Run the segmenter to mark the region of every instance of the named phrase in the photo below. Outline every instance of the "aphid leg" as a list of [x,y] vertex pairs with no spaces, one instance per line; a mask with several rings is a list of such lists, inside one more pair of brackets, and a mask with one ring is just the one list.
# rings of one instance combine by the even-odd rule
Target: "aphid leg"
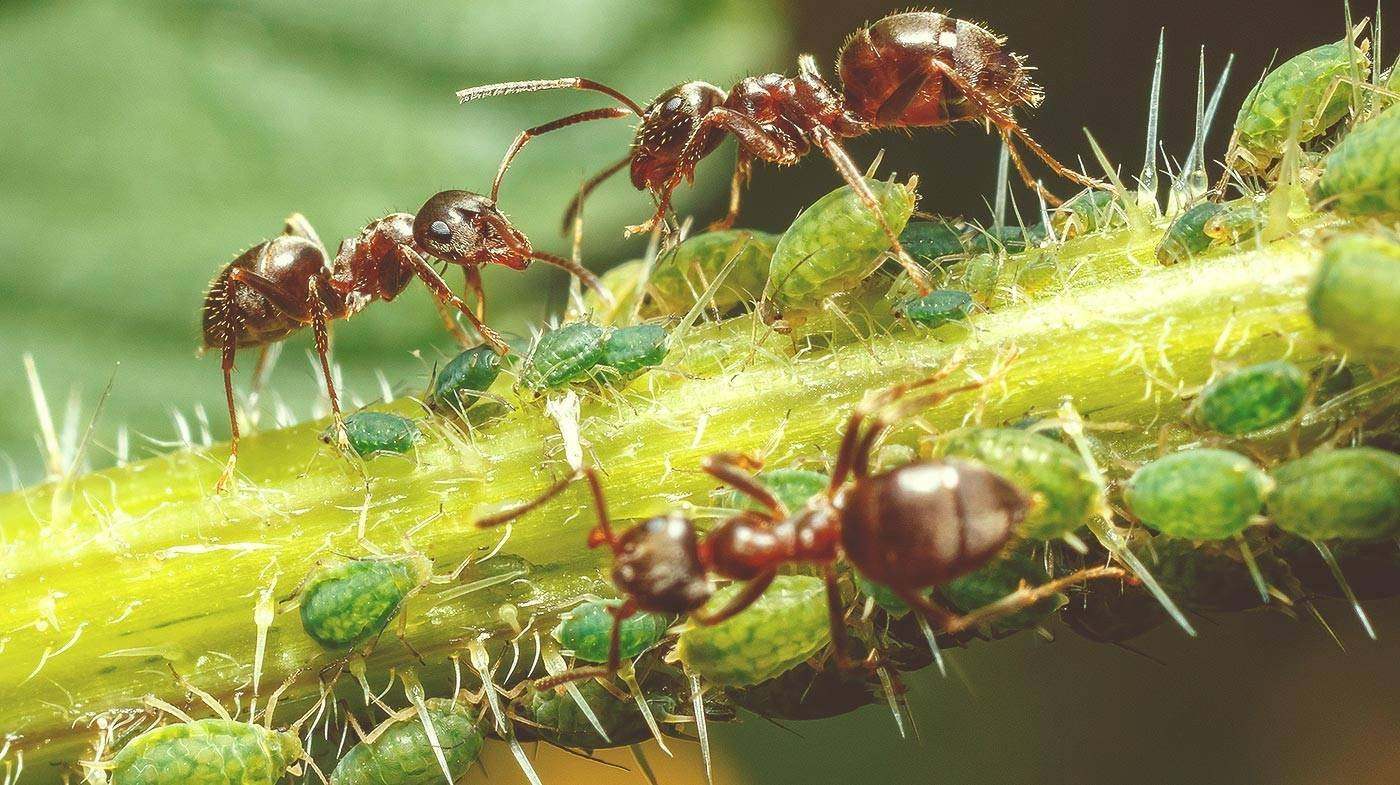
[[630,109],[619,107],[607,107],[581,112],[521,131],[508,149],[500,165],[492,186],[490,197],[493,202],[497,201],[498,193],[503,178],[513,159],[530,139],[543,134],[581,123],[601,119],[615,119],[625,117],[633,113]]
[[700,610],[693,611],[689,614],[691,619],[704,626],[712,626],[723,622],[742,612],[759,599],[777,575],[776,571],[770,570],[760,574],[749,581],[743,587],[724,607],[712,613],[706,613]]
[[750,473],[761,468],[763,462],[752,456],[735,452],[725,452],[707,456],[702,463],[702,469],[722,482],[762,505],[776,521],[787,517],[788,512],[779,499]]
[[578,192],[571,200],[566,209],[563,220],[561,233],[567,235],[571,230],[577,218],[582,212],[584,202],[588,197],[598,186],[630,164],[632,158],[631,153],[597,173],[582,183]]
[[742,146],[738,150],[735,169],[732,177],[730,199],[728,210],[724,217],[710,224],[707,231],[713,232],[727,230],[733,226],[738,217],[743,189],[751,177],[751,157]]
[[617,100],[639,117],[643,114],[642,108],[631,99],[615,89],[590,79],[573,77],[555,79],[514,81],[479,86],[458,91],[456,95],[461,104],[477,99],[522,93],[559,89],[576,89],[603,93]]
[[400,246],[399,251],[402,258],[406,260],[416,276],[421,279],[440,302],[455,308],[467,318],[484,341],[490,344],[502,354],[508,354],[510,350],[500,335],[484,324],[466,304],[452,292],[450,288],[430,265],[414,250],[405,246]]

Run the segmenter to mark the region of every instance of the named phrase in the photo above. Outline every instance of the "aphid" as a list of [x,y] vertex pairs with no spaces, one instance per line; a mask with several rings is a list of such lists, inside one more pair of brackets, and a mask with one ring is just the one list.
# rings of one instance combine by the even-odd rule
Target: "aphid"
[[[552,689],[528,689],[525,699],[516,706],[521,719],[516,723],[521,738],[538,738],[551,744],[568,749],[594,750],[637,744],[653,737],[645,716],[635,702],[615,695],[596,680],[577,685],[578,691],[606,732],[605,739],[575,702],[567,696]],[[653,690],[644,698],[654,718],[674,715],[678,705],[676,698],[665,692]]]
[[1260,511],[1272,482],[1250,459],[1237,453],[1213,448],[1197,448],[1169,454],[1143,466],[1129,479],[1124,495],[1130,509],[1143,523],[1169,536],[1187,539],[1221,540],[1241,533]]
[[1043,241],[1047,235],[1045,227],[1038,225],[1029,227],[1011,226],[994,227],[989,229],[980,229],[972,234],[967,241],[969,251],[976,253],[1015,253],[1020,252]]
[[1082,527],[1101,499],[1098,487],[1083,459],[1066,445],[1037,433],[1013,428],[974,428],[954,434],[944,442],[942,449],[946,455],[976,461],[1006,478],[1031,495],[1034,503],[1017,529],[1018,536],[1034,539],[1050,539],[1062,537]]
[[1400,243],[1378,234],[1350,234],[1336,238],[1326,246],[1318,273],[1310,287],[1307,298],[1308,310],[1314,322],[1350,351],[1367,356],[1393,357],[1400,354],[1400,296]]
[[1252,433],[1287,421],[1301,410],[1307,395],[1307,382],[1301,371],[1290,362],[1278,361],[1254,365],[1227,373],[1212,381],[1201,393],[1198,410],[1201,423],[1213,431],[1228,435],[1238,435]]
[[1167,229],[1155,251],[1156,259],[1163,265],[1172,265],[1185,262],[1209,249],[1213,243],[1213,238],[1205,233],[1205,227],[1208,221],[1226,209],[1222,205],[1207,201],[1192,207],[1177,217]]
[[1311,49],[1286,61],[1268,74],[1247,96],[1238,113],[1226,160],[1227,166],[1253,173],[1263,174],[1275,160],[1281,158],[1296,116],[1301,121],[1297,142],[1306,142],[1323,133],[1342,119],[1350,109],[1351,93],[1343,87],[1352,76],[1353,63],[1358,64],[1363,78],[1370,73],[1369,42],[1363,41],[1359,47],[1352,43],[1353,36],[1341,41]]
[[1400,214],[1400,104],[1396,104],[1375,117],[1358,125],[1334,147],[1324,160],[1324,172],[1310,194],[1315,207],[1330,210],[1344,216],[1390,218]]
[[904,248],[918,260],[928,265],[936,265],[942,260],[963,255],[966,251],[963,233],[956,225],[944,220],[910,220],[900,234],[900,241]]
[[524,379],[532,387],[550,389],[562,387],[570,383],[587,379],[590,372],[602,359],[607,337],[606,330],[596,325],[584,322],[570,322],[542,335],[526,359]]
[[[1326,544],[1358,600],[1378,600],[1400,595],[1400,548],[1393,540],[1371,541],[1336,540]],[[1298,537],[1283,535],[1277,542],[1278,551],[1304,589],[1310,594],[1340,599],[1345,597],[1333,573],[1313,543]]]
[[1077,195],[1055,210],[1049,219],[1058,239],[1066,240],[1127,224],[1127,209],[1113,191],[1090,190]]
[[984,308],[990,307],[999,287],[1003,265],[1000,255],[989,253],[980,253],[967,261],[961,270],[960,277],[966,290],[972,295],[976,304]]
[[389,622],[397,616],[410,595],[425,584],[431,576],[432,562],[419,554],[366,557],[320,566],[310,574],[300,593],[300,614],[304,631],[321,645],[331,649],[348,649],[367,643],[383,632]]
[[669,335],[661,325],[644,324],[615,328],[608,333],[599,362],[601,376],[608,381],[625,379],[645,369],[660,365],[665,359],[669,349]]
[[809,310],[829,296],[852,289],[878,269],[890,245],[880,222],[897,230],[903,229],[913,211],[915,199],[915,181],[908,184],[868,180],[869,191],[875,195],[883,218],[877,220],[872,212],[863,208],[858,193],[846,185],[822,197],[800,214],[780,239],[772,257],[764,296],[783,310]]
[[489,345],[482,345],[465,350],[443,367],[434,378],[428,398],[429,404],[436,409],[462,413],[480,401],[483,393],[491,387],[500,373],[503,356],[496,348]]
[[[560,616],[560,621],[553,631],[554,638],[567,650],[571,651],[576,658],[587,662],[602,663],[608,660],[614,609],[622,603],[617,600],[595,600],[578,605]],[[670,621],[665,615],[649,612],[639,612],[622,621],[618,627],[620,656],[625,659],[632,659],[653,647],[665,636]]]
[[[812,56],[800,56],[797,77],[774,74],[744,78],[728,92],[704,82],[687,82],[665,91],[644,109],[617,91],[592,80],[573,78],[502,83],[459,91],[460,101],[514,93],[563,88],[603,92],[627,107],[579,113],[521,133],[501,164],[501,174],[528,137],[593,119],[635,114],[641,121],[629,154],[591,180],[571,207],[571,215],[591,188],[630,164],[632,184],[655,195],[658,207],[648,222],[629,228],[629,233],[647,231],[666,218],[674,189],[730,134],[740,142],[728,214],[718,225],[731,226],[739,209],[740,191],[754,159],[788,166],[815,148],[828,156],[868,210],[876,213],[878,202],[839,140],[883,129],[947,126],[960,121],[984,122],[998,130],[1028,187],[1044,192],[1025,166],[1012,138],[1018,138],[1059,175],[1084,186],[1097,185],[1050,156],[1012,117],[1016,107],[1039,105],[1043,95],[1019,57],[1008,51],[1002,39],[980,26],[930,11],[890,15],[853,34],[838,56],[841,85],[839,92],[823,79]],[[925,274],[899,244],[897,230],[885,223],[886,243],[922,290],[927,288]]]
[[[1049,580],[1043,554],[1038,554],[1029,542],[1005,549],[995,560],[975,571],[938,587],[938,594],[951,607],[963,612],[968,612],[987,605],[1015,592],[1021,585],[1041,585]],[[1033,626],[1054,612],[1066,602],[1066,597],[1061,594],[1044,598],[1032,605],[990,621],[978,630],[991,638],[1001,638]]]
[[237,348],[252,346],[266,347],[311,324],[336,426],[342,422],[329,361],[329,322],[353,316],[375,300],[393,301],[416,276],[433,292],[447,326],[466,341],[447,309],[449,305],[464,315],[483,339],[504,353],[509,351],[499,336],[455,294],[428,262],[428,257],[462,267],[484,313],[484,301],[478,268],[495,263],[522,270],[535,259],[559,266],[601,292],[596,276],[571,261],[535,250],[492,201],[474,193],[453,190],[435,194],[415,214],[393,213],[368,225],[358,235],[343,241],[334,259],[329,259],[318,237],[301,215],[289,217],[283,235],[252,247],[223,269],[210,285],[203,307],[203,346],[222,349],[224,381],[231,426],[231,454],[218,486],[221,490],[231,477],[237,456],[239,439],[231,376]]
[[437,741],[436,750],[427,733],[420,715],[412,713],[407,716],[391,718],[348,751],[336,766],[329,778],[330,785],[438,785],[446,780],[437,755],[440,751],[454,782],[464,776],[479,756],[484,740],[473,711],[466,703],[435,697],[424,702]]
[[648,293],[662,314],[682,314],[695,305],[697,298],[710,284],[729,261],[737,256],[737,260],[710,302],[710,306],[722,314],[757,301],[767,280],[770,263],[780,238],[769,233],[746,229],[713,231],[691,237],[659,257],[648,281]]
[[[758,684],[778,676],[822,651],[831,641],[825,584],[821,579],[803,575],[780,575],[774,577],[763,593],[742,612],[714,625],[697,624],[684,629],[678,637],[676,651],[681,663],[715,686],[745,686]],[[722,610],[749,587],[741,584],[733,584],[717,591],[701,611],[712,615]]]
[[1235,245],[1255,237],[1264,229],[1268,222],[1268,213],[1264,206],[1249,197],[1223,204],[1224,209],[1210,216],[1201,228],[1202,233],[1210,239],[1212,245]]
[[1400,456],[1370,446],[1317,451],[1283,464],[1271,473],[1276,486],[1267,500],[1268,517],[1282,530],[1310,540],[1348,539],[1353,540],[1376,540],[1400,534]]
[[951,322],[964,320],[971,311],[974,305],[972,296],[966,292],[941,288],[923,296],[906,298],[895,305],[894,313],[924,327],[935,328]]
[[[1154,538],[1148,554],[1156,558],[1151,564],[1154,574],[1167,591],[1186,608],[1204,612],[1234,612],[1260,607],[1265,602],[1241,549],[1227,548],[1213,542],[1197,542],[1160,536]],[[1246,545],[1250,550],[1251,557],[1262,563],[1266,573],[1277,573],[1275,562],[1262,550],[1256,551],[1252,545]]]
[[799,721],[823,719],[842,715],[879,701],[880,697],[870,674],[861,669],[851,670],[829,667],[815,668],[800,664],[777,676],[755,685],[725,690],[737,704],[770,720],[792,720]]
[[1152,595],[1140,586],[1124,583],[1119,585],[1097,586],[1067,593],[1068,601],[1059,609],[1059,618],[1067,627],[1088,640],[1103,643],[1124,643],[1156,628],[1167,621],[1168,615]]
[[1039,253],[1028,258],[1022,257],[1014,272],[1014,286],[1022,293],[1029,294],[1037,292],[1054,281],[1059,270],[1059,265],[1054,256],[1049,253]]
[[626,261],[605,271],[600,278],[602,285],[612,294],[612,303],[608,303],[591,289],[583,292],[583,313],[589,314],[591,319],[603,325],[626,324],[636,315],[648,313],[643,306],[650,260],[643,258]]
[[[830,476],[825,473],[811,470],[792,468],[779,468],[760,472],[756,476],[765,488],[787,509],[792,510],[803,508],[811,498],[825,491],[830,483]],[[761,505],[747,496],[735,490],[730,490],[726,495],[726,504],[734,508],[756,510],[761,509]]]
[[141,734],[126,745],[116,754],[112,776],[114,785],[273,785],[282,779],[291,764],[303,756],[303,747],[295,734],[272,730],[255,724],[224,719],[204,719],[161,726]]
[[[416,424],[408,418],[390,412],[362,411],[344,417],[344,427],[348,445],[361,458],[368,458],[378,454],[402,454],[411,450],[421,434]],[[322,434],[321,439],[331,444],[336,439],[336,430],[334,425]]]

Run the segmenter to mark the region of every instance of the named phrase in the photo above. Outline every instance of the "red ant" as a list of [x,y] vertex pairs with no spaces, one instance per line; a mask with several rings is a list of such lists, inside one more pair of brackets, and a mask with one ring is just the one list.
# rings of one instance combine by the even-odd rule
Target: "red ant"
[[998,128],[1024,181],[1056,206],[1061,202],[1034,180],[1011,139],[1016,136],[1060,176],[1086,187],[1101,185],[1058,162],[1012,118],[1015,106],[1039,106],[1044,93],[1032,82],[1022,58],[1006,50],[1004,40],[978,25],[934,12],[915,12],[890,15],[852,35],[838,55],[841,91],[824,81],[811,55],[799,56],[797,77],[774,74],[744,78],[728,92],[705,82],[687,82],[664,92],[643,109],[620,92],[592,80],[577,78],[509,82],[470,88],[456,93],[461,102],[493,96],[561,88],[597,91],[617,99],[625,106],[584,111],[522,132],[508,150],[497,174],[492,196],[516,153],[534,136],[590,120],[637,115],[641,121],[628,155],[589,180],[571,205],[564,221],[567,228],[589,191],[629,164],[633,187],[653,193],[658,208],[647,222],[627,228],[627,234],[648,231],[665,220],[673,191],[683,178],[692,181],[696,164],[719,146],[727,132],[740,143],[727,215],[711,228],[728,228],[737,217],[741,189],[754,159],[790,166],[815,147],[829,157],[841,175],[879,219],[901,263],[925,291],[928,287],[927,275],[902,248],[861,173],[839,141],[885,128],[940,127],[961,121],[980,121]]
[[[510,351],[501,337],[484,323],[485,302],[479,267],[495,263],[523,270],[535,259],[566,269],[607,300],[611,297],[593,274],[570,260],[537,251],[488,198],[467,191],[451,190],[433,195],[415,214],[394,213],[370,223],[356,236],[345,240],[332,260],[312,227],[300,213],[288,218],[282,235],[253,246],[225,267],[211,283],[203,303],[203,348],[220,348],[231,428],[231,455],[216,488],[221,491],[229,482],[237,459],[239,439],[231,375],[238,347],[262,346],[257,369],[262,370],[268,346],[311,324],[335,422],[343,441],[344,429],[328,356],[328,322],[353,316],[374,300],[393,301],[416,275],[433,292],[446,325],[465,346],[469,339],[452,316],[449,306],[465,316],[482,339],[504,354]],[[426,258],[461,266],[477,302],[477,313],[456,296]]]
[[[1003,477],[979,465],[952,459],[918,461],[881,473],[872,473],[871,457],[878,441],[896,422],[959,393],[983,387],[985,380],[930,392],[918,392],[946,379],[957,367],[956,362],[926,379],[890,388],[867,399],[849,418],[828,489],[792,513],[753,475],[761,462],[738,453],[722,453],[705,459],[703,470],[757,502],[762,510],[741,512],[700,537],[692,521],[677,513],[650,518],[618,536],[613,530],[597,474],[588,467],[558,482],[536,500],[477,522],[482,527],[504,524],[540,506],[582,475],[589,482],[598,519],[587,540],[591,548],[606,544],[613,552],[612,578],[625,600],[612,611],[614,618],[608,663],[553,676],[536,684],[540,687],[611,674],[619,668],[620,622],[638,611],[688,615],[696,623],[713,626],[753,605],[785,564],[819,564],[826,582],[833,649],[839,668],[851,668],[836,563],[843,557],[866,577],[887,586],[942,633],[956,634],[1051,597],[1070,585],[1093,579],[1126,577],[1120,567],[1091,567],[1034,588],[1025,587],[995,603],[959,616],[925,596],[926,590],[965,576],[992,561],[1014,537],[1015,528],[1031,508],[1032,500]],[[701,610],[714,593],[709,575],[748,583],[725,607],[710,613]]]

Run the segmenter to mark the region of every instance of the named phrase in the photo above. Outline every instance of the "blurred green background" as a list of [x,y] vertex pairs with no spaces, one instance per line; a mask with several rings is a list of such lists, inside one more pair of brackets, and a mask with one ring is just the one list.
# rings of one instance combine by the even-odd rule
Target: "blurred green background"
[[[559,92],[456,105],[454,89],[499,80],[586,74],[644,101],[671,84],[698,77],[726,87],[745,74],[792,69],[797,52],[812,51],[827,72],[845,35],[903,3],[775,0],[373,3],[11,1],[0,3],[0,467],[0,489],[43,477],[34,418],[20,357],[32,352],[59,419],[71,389],[88,414],[114,368],[115,382],[89,458],[98,466],[111,461],[119,425],[129,429],[135,456],[176,437],[175,411],[199,433],[197,409],[205,409],[213,438],[226,435],[217,357],[196,358],[198,309],[207,280],[241,250],[277,231],[286,213],[303,211],[331,246],[386,211],[411,210],[443,187],[485,190],[501,154],[518,129],[605,102],[598,96]],[[1366,643],[1342,608],[1327,608],[1353,650],[1343,656],[1315,626],[1273,614],[1204,624],[1201,642],[1162,629],[1143,644],[1166,665],[1062,635],[1053,646],[1029,636],[956,654],[963,677],[910,679],[922,741],[900,741],[879,709],[797,729],[803,739],[756,719],[718,730],[720,769],[727,782],[1070,782],[1393,783],[1400,779],[1400,760],[1390,744],[1400,733],[1400,691],[1395,682],[1400,616],[1393,604],[1375,609],[1383,643]],[[1162,137],[1178,160],[1190,144],[1198,49],[1204,43],[1212,82],[1232,50],[1240,57],[1209,151],[1219,157],[1238,101],[1272,58],[1342,37],[1340,4],[1325,0],[1181,0],[1177,2],[969,0],[951,10],[1003,32],[1037,66],[1049,100],[1025,124],[1060,158],[1088,155],[1081,128],[1088,126],[1129,174],[1140,169],[1149,78],[1158,29],[1167,26],[1167,74]],[[398,394],[422,389],[432,364],[453,350],[425,293],[416,285],[396,304],[378,305],[335,329],[335,354],[353,403],[379,397],[378,370]],[[625,151],[631,128],[617,121],[570,129],[532,143],[502,190],[502,206],[542,249],[567,252],[556,228],[560,212],[580,180]],[[997,142],[970,125],[953,133],[879,134],[850,143],[858,161],[886,148],[885,170],[920,173],[924,209],[984,217],[994,177]],[[827,161],[815,155],[790,170],[758,167],[742,222],[779,231],[798,209],[839,182]],[[495,324],[518,335],[558,308],[565,278],[542,269],[486,271]],[[590,203],[585,261],[597,271],[641,252],[642,240],[621,241],[620,227],[647,216],[650,203],[619,176]],[[306,418],[321,391],[302,336],[289,341],[270,387],[295,417]],[[701,167],[696,185],[677,204],[703,221],[721,214],[731,152],[728,147]],[[547,767],[566,781],[639,781],[635,775],[559,760]],[[665,770],[667,782],[699,781],[693,755]],[[500,760],[492,780],[515,781],[519,776]]]

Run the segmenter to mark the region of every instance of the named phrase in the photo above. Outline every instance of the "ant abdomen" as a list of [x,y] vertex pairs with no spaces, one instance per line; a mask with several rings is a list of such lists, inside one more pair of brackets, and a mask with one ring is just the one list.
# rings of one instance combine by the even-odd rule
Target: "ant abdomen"
[[281,235],[251,247],[223,269],[210,284],[202,313],[202,339],[205,348],[223,348],[228,340],[240,347],[273,343],[304,327],[310,320],[310,314],[303,320],[295,318],[277,305],[266,294],[248,286],[229,286],[229,279],[235,269],[277,284],[278,289],[285,292],[287,301],[303,304],[310,302],[311,282],[322,285],[329,267],[324,249],[317,242],[298,235]]

